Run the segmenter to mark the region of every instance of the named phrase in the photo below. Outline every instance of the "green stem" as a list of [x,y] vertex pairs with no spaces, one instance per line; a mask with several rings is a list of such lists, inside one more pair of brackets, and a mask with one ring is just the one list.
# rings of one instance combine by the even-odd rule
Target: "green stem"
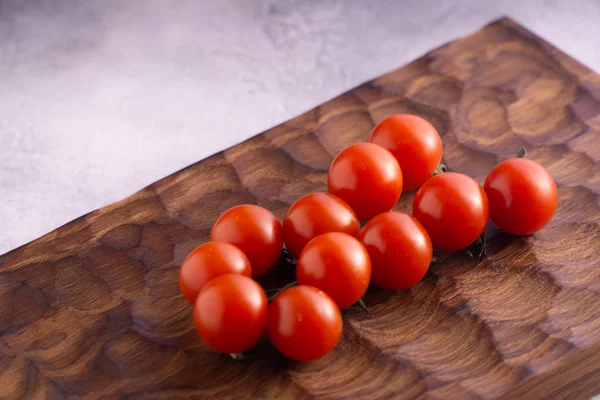
[[527,152],[525,148],[523,147],[521,147],[516,157],[517,158],[526,158],[527,156]]
[[366,305],[364,302],[363,298],[361,297],[357,302],[356,304],[372,317],[374,316],[374,315]]
[[486,235],[484,231],[477,239],[476,241],[463,250],[465,253],[471,257],[481,258],[486,255],[487,249]]
[[282,251],[276,264],[282,264],[286,266],[292,266],[296,263],[294,258],[288,250],[284,248]]
[[436,169],[433,174],[433,176],[437,175],[441,173],[447,172],[447,166],[446,168],[445,164],[440,163]]
[[273,292],[275,291],[276,293],[269,297],[268,300],[270,302],[278,295],[283,291],[291,287],[298,285],[298,281],[293,281],[280,288],[272,289],[267,290],[266,292]]
[[254,355],[247,353],[230,353],[230,356],[235,360],[240,360],[253,359],[254,357]]

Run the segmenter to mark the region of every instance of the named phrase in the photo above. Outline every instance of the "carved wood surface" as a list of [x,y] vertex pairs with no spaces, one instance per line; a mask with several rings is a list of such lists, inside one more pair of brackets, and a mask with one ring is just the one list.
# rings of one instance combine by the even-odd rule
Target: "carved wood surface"
[[[448,44],[395,71],[360,86],[300,116],[163,179],[124,200],[84,216],[0,258],[0,394],[6,398],[131,398],[135,399],[232,398],[477,398],[558,397],[583,398],[600,390],[600,77],[506,17],[467,37]],[[257,203],[270,209],[281,219],[292,201],[310,191],[326,191],[326,171],[334,155],[347,145],[365,140],[376,123],[395,113],[417,113],[432,122],[444,140],[444,161],[451,170],[467,173],[481,183],[493,166],[525,146],[531,158],[546,166],[558,184],[559,206],[551,224],[531,237],[514,237],[496,232],[490,240],[488,256],[481,261],[458,254],[445,254],[416,288],[396,293],[375,291],[366,296],[375,318],[355,308],[344,312],[343,340],[333,353],[313,363],[296,363],[282,358],[268,347],[254,360],[236,361],[207,349],[194,332],[191,308],[178,292],[177,271],[185,255],[197,245],[207,241],[211,225],[222,211],[239,203]],[[396,209],[409,211],[414,192],[403,195]]]

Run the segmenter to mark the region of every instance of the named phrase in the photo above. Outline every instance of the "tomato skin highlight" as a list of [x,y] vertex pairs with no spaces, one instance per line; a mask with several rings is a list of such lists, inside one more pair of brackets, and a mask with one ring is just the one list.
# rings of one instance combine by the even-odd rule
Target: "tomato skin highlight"
[[302,197],[292,204],[285,217],[283,225],[284,241],[287,248],[294,257],[298,258],[302,250],[310,240],[321,234],[329,232],[343,232],[356,237],[360,237],[360,223],[355,213],[347,203],[332,194],[324,193],[312,193]]
[[308,361],[320,358],[333,350],[340,340],[342,331],[342,317],[339,309],[331,298],[321,290],[310,286],[301,285],[284,290],[274,299],[269,308],[269,322],[268,326],[269,338],[278,351],[290,359],[301,361]]
[[465,248],[474,242],[484,232],[489,216],[488,200],[484,191],[475,180],[463,174],[452,172],[447,172],[432,176],[417,192],[413,202],[413,215],[426,230],[430,237],[434,248],[446,250],[459,250]]
[[392,211],[378,215],[372,219],[363,227],[361,235],[362,241],[368,251],[372,265],[371,283],[384,289],[395,290],[401,290],[411,288],[423,279],[431,263],[433,252],[431,240],[425,229],[416,218],[401,212]]
[[409,190],[419,187],[430,178],[440,163],[442,156],[442,141],[436,129],[426,120],[416,115],[404,114],[398,114],[385,119],[374,128],[369,137],[368,141],[384,147],[392,153],[400,165],[403,176],[403,190]]
[[236,247],[226,242],[208,242],[197,247],[186,257],[181,266],[179,274],[179,283],[181,291],[183,295],[189,303],[193,305],[199,293],[204,286],[213,279],[219,276],[227,274],[238,274],[251,277],[251,267],[248,259],[243,252]]
[[308,243],[299,257],[296,269],[298,283],[316,287],[322,290],[332,298],[340,309],[348,307],[355,303],[363,296],[367,289],[371,278],[371,262],[366,249],[359,240],[345,233],[337,232],[331,232],[317,236]]
[[371,143],[357,143],[342,150],[334,159],[330,167],[328,175],[328,188],[330,193],[342,199],[353,209],[360,220],[366,220],[382,212],[388,211],[397,203],[402,191],[402,172],[398,163],[392,154],[381,146]]
[[259,341],[266,330],[268,322],[268,301],[265,293],[261,286],[253,280],[245,276],[231,274],[218,277],[209,282],[201,291],[196,300],[194,308],[194,324],[199,335],[211,348],[224,353],[239,353],[249,350]]
[[281,224],[272,212],[256,205],[244,204],[232,208],[224,212],[214,224],[210,235],[211,241],[221,241],[231,243],[240,249],[249,259],[252,270],[252,277],[256,278],[262,276],[273,266],[280,256],[283,245],[283,234]]
[[555,212],[558,202],[558,193],[555,181],[547,170],[537,162],[526,158],[515,158],[501,162],[490,172],[484,184],[484,189],[488,197],[490,208],[490,218],[502,231],[517,235],[529,235],[536,232],[548,224]]

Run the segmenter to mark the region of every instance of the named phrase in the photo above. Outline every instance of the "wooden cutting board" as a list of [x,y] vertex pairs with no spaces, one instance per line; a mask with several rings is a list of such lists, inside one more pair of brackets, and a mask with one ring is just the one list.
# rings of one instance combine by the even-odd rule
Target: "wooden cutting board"
[[[600,391],[600,76],[509,19],[502,19],[467,37],[438,48],[410,64],[356,88],[300,116],[159,181],[124,200],[84,216],[0,258],[0,393],[8,398],[106,398],[125,397],[138,399],[229,398],[440,398],[583,398]],[[530,157],[549,168],[559,187],[559,209],[550,225],[531,237],[518,238],[499,233],[490,239],[488,256],[480,261],[458,254],[443,258],[414,289],[395,293],[375,292],[365,298],[375,315],[371,317],[357,308],[345,311],[343,340],[333,353],[315,362],[297,363],[281,358],[269,347],[255,360],[236,361],[207,349],[194,332],[191,308],[178,293],[177,270],[186,254],[197,245],[207,241],[211,225],[222,211],[239,203],[257,203],[270,209],[281,219],[292,201],[309,192],[326,190],[326,171],[334,155],[347,145],[364,140],[376,123],[395,113],[416,113],[434,123],[444,140],[444,161],[451,170],[468,173],[481,183],[495,164],[526,146]],[[404,193],[397,209],[409,211],[413,193]]]

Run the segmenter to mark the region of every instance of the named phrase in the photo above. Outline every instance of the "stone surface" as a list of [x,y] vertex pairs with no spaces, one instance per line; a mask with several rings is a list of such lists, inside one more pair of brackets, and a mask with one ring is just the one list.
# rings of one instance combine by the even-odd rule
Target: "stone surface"
[[468,33],[502,15],[508,15],[595,70],[600,70],[600,49],[595,38],[599,37],[600,2],[592,0],[576,2],[544,1],[367,1],[273,1],[212,0],[167,2],[159,1],[109,1],[95,2],[0,0],[0,205],[0,253],[13,249],[87,212],[118,200],[162,177],[296,115],[360,83],[398,67],[440,45]]

